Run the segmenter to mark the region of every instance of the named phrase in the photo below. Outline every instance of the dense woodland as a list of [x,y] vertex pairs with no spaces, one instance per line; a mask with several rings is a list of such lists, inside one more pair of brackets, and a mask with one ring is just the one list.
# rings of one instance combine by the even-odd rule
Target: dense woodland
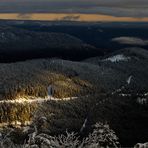
[[[2,100],[7,99],[14,99],[26,97],[28,96],[41,97],[45,98],[48,94],[47,88],[51,84],[54,90],[53,97],[57,97],[59,98],[77,96],[81,95],[85,95],[87,93],[95,91],[93,87],[88,81],[82,80],[75,75],[75,73],[71,73],[70,75],[61,74],[53,71],[51,70],[50,61],[46,60],[37,60],[39,61],[34,61],[24,62],[15,64],[1,64],[0,70],[2,75],[0,78],[1,80],[1,87],[0,92],[1,90],[0,99]],[[7,75],[4,74],[7,73]]]
[[[16,120],[22,123],[22,128],[26,120],[33,120],[32,126],[36,125],[40,134],[43,133],[50,135],[58,135],[64,133],[66,129],[70,132],[74,131],[78,133],[80,137],[84,137],[88,135],[92,130],[92,125],[98,122],[106,123],[110,125],[111,129],[113,129],[118,137],[120,142],[122,146],[132,146],[137,143],[137,141],[145,142],[147,139],[147,123],[148,117],[146,113],[148,108],[147,104],[143,105],[137,103],[137,98],[133,96],[129,97],[123,97],[115,95],[113,96],[103,94],[101,95],[91,96],[78,98],[73,100],[65,101],[49,101],[42,104],[43,105],[31,104],[5,104],[1,105],[1,109],[3,109],[1,120],[6,121],[10,123],[9,127],[16,126],[11,124],[11,121]],[[22,130],[18,128],[18,132],[12,131],[10,136],[15,144],[17,143],[19,137],[19,142],[24,142],[25,138],[28,138],[28,135],[23,133]],[[80,130],[86,119],[87,119],[86,125],[82,131]],[[41,119],[46,119],[46,122],[41,121]]]
[[[147,142],[148,108],[148,56],[147,45],[143,46],[133,47],[119,44],[111,41],[113,37],[118,37],[123,33],[123,35],[128,35],[132,32],[136,37],[144,28],[147,32],[145,24],[138,31],[136,23],[130,33],[128,28],[122,31],[122,25],[117,26],[111,23],[111,26],[105,25],[101,25],[95,24],[89,27],[90,24],[78,24],[75,26],[67,25],[62,26],[47,24],[42,28],[39,22],[35,23],[27,22],[20,25],[15,22],[12,24],[8,21],[6,26],[0,20],[0,45],[0,76],[0,146],[13,148],[17,147],[19,148],[26,144],[27,148],[31,147],[44,148],[49,147],[62,148],[68,146],[74,145],[73,148],[88,148],[94,146],[98,147],[103,146],[115,147],[126,146],[133,146],[138,142]],[[52,94],[49,94],[49,85],[52,89]],[[58,27],[58,34],[53,30]],[[94,35],[94,38],[87,38]],[[112,35],[114,30],[116,34]],[[19,32],[16,27],[20,28]],[[33,38],[33,42],[28,42],[32,40]]]

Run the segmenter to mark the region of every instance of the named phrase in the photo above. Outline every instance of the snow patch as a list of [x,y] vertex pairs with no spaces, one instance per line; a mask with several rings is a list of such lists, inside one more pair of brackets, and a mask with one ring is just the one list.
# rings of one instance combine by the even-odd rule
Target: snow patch
[[122,93],[120,94],[119,95],[119,96],[126,97],[130,96],[129,97],[132,95],[130,94],[126,94]]
[[134,76],[129,76],[126,82],[127,82],[128,86],[130,84],[133,77]]
[[147,98],[142,98],[138,97],[137,99],[137,103],[141,104],[142,105],[147,104]]
[[144,94],[144,96],[148,96],[148,92]]
[[114,62],[127,61],[131,59],[130,57],[127,57],[122,54],[119,54],[105,59],[102,61],[109,61]]
[[51,85],[49,85],[47,89],[48,91],[48,95],[49,97],[53,95],[53,89]]
[[52,101],[50,100],[55,101],[66,101],[74,99],[77,99],[79,97],[74,97],[60,98],[55,98],[51,96],[49,96],[45,98],[41,98],[39,97],[37,98],[29,96],[27,97],[17,98],[14,100],[4,100],[0,101],[0,105],[2,103],[10,103],[14,104],[17,103],[21,104],[30,103],[43,103],[48,101]]
[[80,130],[81,133],[86,127],[87,121],[88,123],[88,118],[86,118]]
[[[17,127],[24,126],[28,126],[32,124],[32,121],[26,121],[22,124],[21,122],[16,120],[17,121],[13,121],[9,123],[10,122],[6,122],[0,123],[0,129],[2,127],[6,127],[10,125]],[[26,128],[26,130],[27,130],[27,129]]]
[[113,95],[122,91],[125,87],[125,86],[120,87],[122,88],[116,89],[116,90],[112,92],[112,96]]

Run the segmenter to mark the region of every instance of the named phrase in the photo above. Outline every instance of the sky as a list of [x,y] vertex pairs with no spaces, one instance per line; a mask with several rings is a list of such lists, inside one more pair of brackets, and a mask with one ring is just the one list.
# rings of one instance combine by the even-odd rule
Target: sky
[[[16,13],[20,15],[17,15],[18,19],[24,18],[25,17],[32,18],[31,12],[32,13],[38,13],[63,14],[64,19],[69,17],[69,19],[79,20],[82,16],[80,15],[84,14],[83,19],[87,15],[89,15],[88,20],[90,19],[90,15],[95,18],[97,14],[98,15],[96,19],[100,19],[98,18],[99,16],[102,17],[103,18],[105,16],[109,18],[109,20],[113,18],[114,17],[117,19],[129,19],[134,20],[143,21],[148,19],[148,0],[0,0],[0,19],[4,13],[6,18],[6,13],[12,13],[10,14]],[[110,16],[111,18],[108,17]],[[55,18],[58,19],[60,18]]]

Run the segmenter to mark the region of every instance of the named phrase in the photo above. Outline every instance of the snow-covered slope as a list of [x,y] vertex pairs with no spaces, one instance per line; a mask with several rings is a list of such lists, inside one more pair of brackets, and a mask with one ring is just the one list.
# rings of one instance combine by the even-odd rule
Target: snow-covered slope
[[127,57],[122,54],[117,54],[119,55],[115,55],[111,57],[109,57],[103,60],[104,61],[118,62],[122,61],[126,61],[130,60],[130,57]]

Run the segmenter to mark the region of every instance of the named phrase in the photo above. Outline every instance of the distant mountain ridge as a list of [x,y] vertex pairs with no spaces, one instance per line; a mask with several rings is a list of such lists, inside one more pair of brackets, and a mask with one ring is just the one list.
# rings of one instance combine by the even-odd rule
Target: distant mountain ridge
[[[111,89],[118,85],[117,84],[121,87],[125,85],[127,90],[125,91],[135,91],[135,93],[137,92],[144,91],[148,91],[147,84],[148,86],[148,82],[147,79],[145,79],[148,74],[148,52],[147,50],[142,48],[133,47],[131,48],[127,48],[116,51],[103,57],[96,57],[88,59],[87,59],[83,62],[88,62],[88,63],[96,65],[103,68],[103,69],[107,69],[114,72],[115,75],[111,74],[108,86],[111,85]],[[129,77],[132,77],[132,80],[130,84],[128,85],[126,85],[126,79]],[[111,80],[114,80],[114,85],[112,85]]]
[[27,59],[40,58],[46,58],[54,57],[68,59],[75,60],[79,60],[92,56],[99,55],[101,52],[94,47],[85,43],[81,40],[73,36],[63,33],[55,33],[49,32],[51,33],[40,32],[28,31],[23,29],[19,29],[14,27],[6,26],[5,27],[1,26],[0,29],[0,62],[5,62],[22,61]]

